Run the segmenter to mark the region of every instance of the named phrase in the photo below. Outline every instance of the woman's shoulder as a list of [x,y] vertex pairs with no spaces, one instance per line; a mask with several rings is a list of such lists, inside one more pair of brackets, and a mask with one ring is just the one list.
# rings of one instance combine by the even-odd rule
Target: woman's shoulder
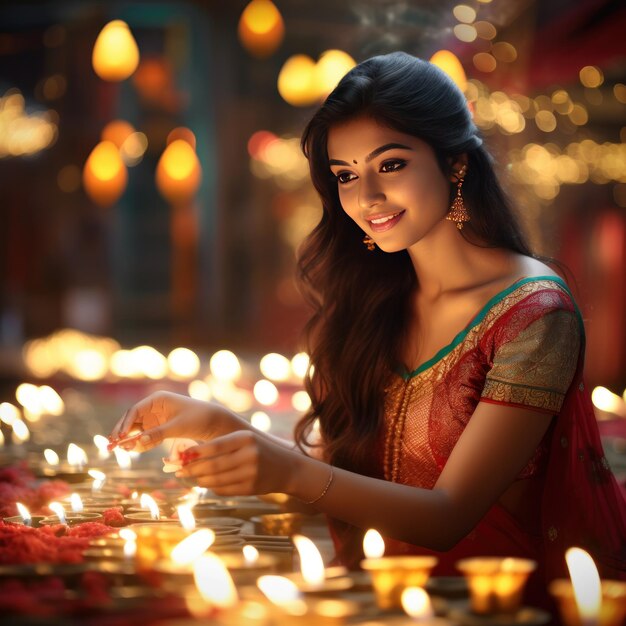
[[528,319],[536,319],[552,313],[565,317],[580,318],[576,303],[568,286],[564,279],[542,261],[528,257],[522,257],[513,274],[502,277],[495,292],[475,318],[472,325],[480,324],[484,329],[503,323],[508,324],[521,315]]

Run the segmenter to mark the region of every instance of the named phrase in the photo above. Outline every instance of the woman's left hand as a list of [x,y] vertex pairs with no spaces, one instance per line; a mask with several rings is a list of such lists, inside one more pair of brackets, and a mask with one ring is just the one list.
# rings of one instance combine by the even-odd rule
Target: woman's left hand
[[209,442],[188,448],[181,457],[184,466],[176,473],[177,477],[190,478],[199,486],[211,489],[217,494],[226,496],[263,494],[273,492],[289,493],[291,488],[290,481],[292,465],[298,454],[252,431],[240,430],[213,439]]

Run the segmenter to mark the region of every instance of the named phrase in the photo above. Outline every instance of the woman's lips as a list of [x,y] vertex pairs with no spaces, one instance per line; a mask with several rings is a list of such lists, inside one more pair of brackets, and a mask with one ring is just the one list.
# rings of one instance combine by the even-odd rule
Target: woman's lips
[[371,230],[374,232],[384,232],[394,227],[398,222],[401,218],[405,211],[405,210],[383,216],[366,219],[370,225]]

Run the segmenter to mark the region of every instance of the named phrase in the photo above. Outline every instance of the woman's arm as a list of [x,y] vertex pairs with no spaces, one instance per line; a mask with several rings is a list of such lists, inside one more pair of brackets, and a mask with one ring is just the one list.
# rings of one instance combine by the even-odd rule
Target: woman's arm
[[551,416],[538,411],[480,402],[450,456],[437,482],[432,490],[397,484],[364,476],[337,468],[332,468],[333,476],[329,486],[331,466],[284,447],[268,438],[249,432],[232,433],[197,447],[199,458],[182,469],[179,475],[195,477],[199,485],[210,488],[220,495],[238,495],[276,491],[285,492],[305,502],[316,500],[328,486],[323,496],[315,502],[317,510],[362,528],[373,527],[390,537],[436,550],[448,550],[468,534],[513,481],[535,451],[550,423]]

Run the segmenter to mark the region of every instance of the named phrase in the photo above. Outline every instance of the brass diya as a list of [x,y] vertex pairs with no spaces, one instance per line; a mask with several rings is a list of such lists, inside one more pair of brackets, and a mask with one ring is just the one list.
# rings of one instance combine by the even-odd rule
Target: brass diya
[[255,533],[260,534],[283,536],[291,536],[300,532],[303,522],[303,514],[293,512],[291,513],[277,513],[261,515],[257,517],[252,517],[251,520],[253,522]]

